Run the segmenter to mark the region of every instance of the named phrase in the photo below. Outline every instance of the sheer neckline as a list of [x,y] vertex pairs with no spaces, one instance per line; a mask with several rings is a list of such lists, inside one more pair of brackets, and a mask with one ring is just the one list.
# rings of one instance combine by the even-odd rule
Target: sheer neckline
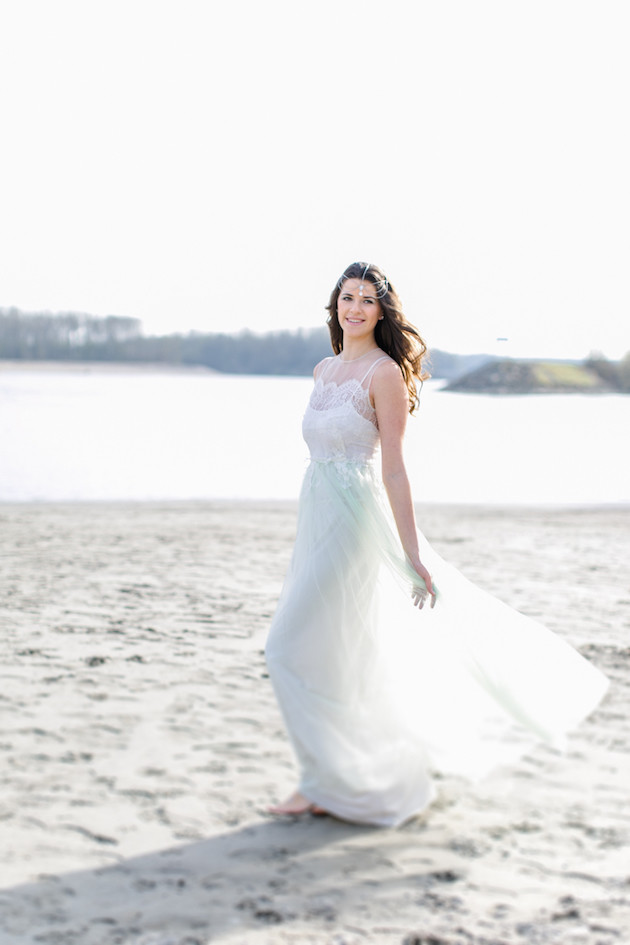
[[379,346],[375,347],[367,351],[362,355],[356,358],[350,359],[345,359],[342,357],[343,351],[339,353],[337,357],[338,357],[341,363],[345,364],[349,364],[361,360],[366,357],[373,352],[381,350]]

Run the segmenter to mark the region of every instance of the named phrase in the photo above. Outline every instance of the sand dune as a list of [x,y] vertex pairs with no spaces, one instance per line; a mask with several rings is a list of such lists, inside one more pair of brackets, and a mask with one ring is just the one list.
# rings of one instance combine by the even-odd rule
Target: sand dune
[[438,550],[479,584],[567,637],[611,676],[613,684],[603,704],[573,737],[565,757],[540,748],[514,768],[473,787],[444,779],[438,803],[423,817],[396,831],[356,827],[325,818],[278,822],[263,814],[267,801],[279,799],[294,784],[293,762],[261,656],[267,629],[291,550],[296,508],[292,504],[0,505],[2,576],[0,607],[2,658],[0,700],[1,945],[204,945],[208,942],[429,945],[512,945],[519,943],[630,943],[630,643],[630,590],[626,573],[630,540],[630,509],[551,510],[420,507],[419,522]]

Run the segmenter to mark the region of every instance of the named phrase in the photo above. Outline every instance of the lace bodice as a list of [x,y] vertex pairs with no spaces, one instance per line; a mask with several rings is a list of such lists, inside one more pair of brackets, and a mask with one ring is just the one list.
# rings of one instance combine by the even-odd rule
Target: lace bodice
[[363,463],[371,461],[379,445],[379,435],[376,414],[370,402],[369,395],[370,382],[377,364],[387,361],[388,357],[377,352],[347,363],[341,360],[340,356],[328,358],[321,365],[309,403],[304,416],[302,430],[313,460],[326,461]]

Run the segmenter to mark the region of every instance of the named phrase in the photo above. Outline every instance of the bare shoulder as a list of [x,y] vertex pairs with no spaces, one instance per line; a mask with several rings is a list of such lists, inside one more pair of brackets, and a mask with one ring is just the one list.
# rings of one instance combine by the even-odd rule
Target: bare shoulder
[[371,385],[371,393],[373,401],[395,399],[406,398],[406,386],[399,366],[393,358],[386,356],[379,360],[374,370]]
[[332,356],[330,356],[323,359],[314,366],[313,374],[314,380],[316,380],[324,367],[334,359]]
[[399,365],[393,358],[383,353],[383,355],[377,359],[375,368],[373,374],[374,378],[392,378],[402,377]]

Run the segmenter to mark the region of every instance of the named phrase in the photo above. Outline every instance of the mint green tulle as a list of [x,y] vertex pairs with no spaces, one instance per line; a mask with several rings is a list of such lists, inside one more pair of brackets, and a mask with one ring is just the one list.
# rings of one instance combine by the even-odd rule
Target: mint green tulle
[[393,826],[424,810],[434,797],[433,774],[439,771],[475,779],[517,758],[540,740],[561,750],[569,732],[595,707],[607,689],[607,679],[560,637],[478,588],[444,561],[419,532],[420,556],[438,590],[436,607],[414,608],[410,593],[420,579],[404,555],[374,464],[380,436],[368,390],[375,370],[391,368],[391,360],[376,348],[371,363],[330,358],[321,367],[302,426],[312,454],[301,492],[294,552],[271,628],[266,651],[270,674],[300,768],[300,792],[316,804],[348,821]]
[[394,826],[427,807],[434,795],[430,773],[436,770],[478,779],[496,766],[513,761],[539,740],[562,749],[566,736],[598,702],[606,690],[607,679],[561,638],[476,587],[435,552],[420,533],[421,558],[436,582],[438,597],[435,608],[418,610],[411,602],[411,587],[417,576],[406,560],[371,464],[315,460],[307,472],[302,490],[294,555],[268,640],[266,660],[302,772],[300,789],[309,799],[345,819]]

